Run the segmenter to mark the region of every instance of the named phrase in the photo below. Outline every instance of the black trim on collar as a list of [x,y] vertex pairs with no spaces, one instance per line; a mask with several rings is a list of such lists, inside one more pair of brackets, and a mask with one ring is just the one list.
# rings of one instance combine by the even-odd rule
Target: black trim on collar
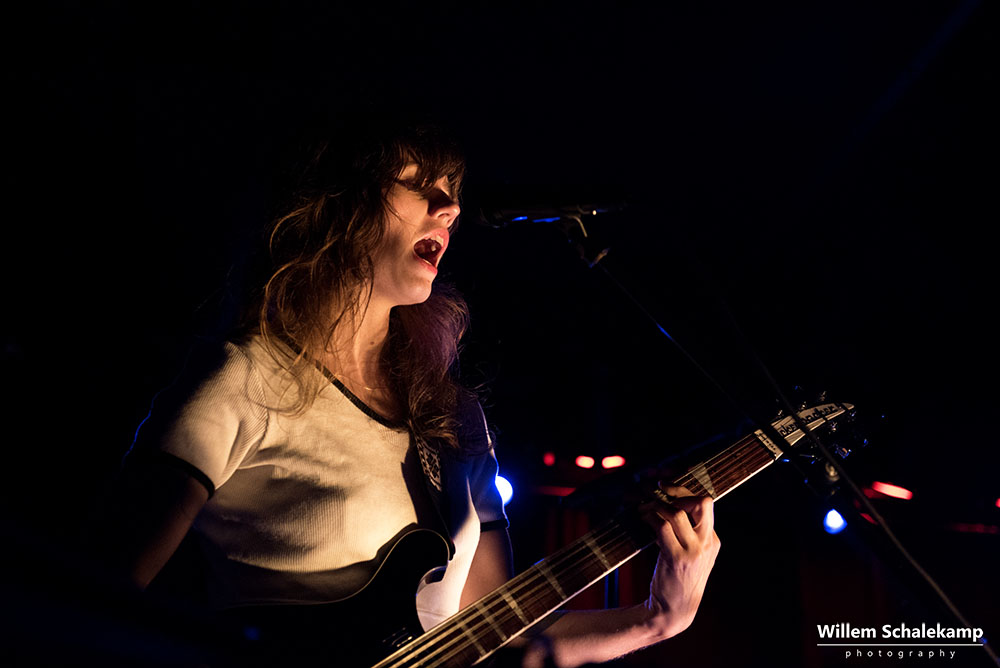
[[345,386],[333,373],[317,360],[312,359],[313,363],[320,372],[347,398],[358,408],[367,415],[384,426],[395,429],[405,428],[405,422],[391,420],[376,411],[358,397]]

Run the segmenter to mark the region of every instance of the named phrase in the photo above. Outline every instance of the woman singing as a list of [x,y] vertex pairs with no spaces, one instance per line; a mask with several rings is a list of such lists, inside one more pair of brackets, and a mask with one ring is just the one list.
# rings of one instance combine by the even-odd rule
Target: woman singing
[[[241,330],[217,350],[193,356],[178,382],[158,396],[126,462],[119,488],[112,553],[115,567],[142,589],[155,578],[191,530],[207,564],[209,596],[214,607],[298,606],[343,599],[364,586],[396,539],[415,526],[435,528],[447,537],[445,571],[421,581],[415,605],[422,627],[430,628],[504,583],[513,575],[507,521],[494,482],[497,466],[491,438],[478,402],[450,374],[468,317],[463,300],[434,280],[458,218],[464,161],[451,141],[431,125],[379,122],[354,126],[314,149],[293,196],[269,229],[269,265]],[[523,663],[539,665],[546,658],[563,667],[608,660],[676,635],[691,623],[719,548],[710,500],[688,496],[672,506],[646,507],[647,520],[656,531],[660,554],[646,603],[629,608],[555,614],[534,643],[524,643]],[[337,641],[327,651],[336,657]]]

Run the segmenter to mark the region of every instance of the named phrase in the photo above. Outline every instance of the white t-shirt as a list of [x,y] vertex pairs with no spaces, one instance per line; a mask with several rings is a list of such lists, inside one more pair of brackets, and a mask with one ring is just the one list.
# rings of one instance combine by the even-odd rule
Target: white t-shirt
[[[152,445],[194,467],[213,494],[194,523],[208,558],[214,602],[221,607],[263,603],[295,604],[337,600],[353,593],[364,582],[358,565],[376,559],[376,553],[405,527],[425,522],[434,508],[425,492],[425,481],[410,432],[378,415],[343,387],[314,370],[323,386],[312,406],[302,415],[290,416],[276,409],[295,399],[295,384],[258,337],[240,345],[230,343],[208,364],[200,363],[154,402],[153,419],[141,428],[138,448]],[[474,406],[478,423],[462,430],[481,438],[481,454],[463,458],[441,454],[448,513],[445,519],[455,550],[441,581],[423,586],[417,598],[418,615],[427,629],[455,613],[483,525],[507,527],[503,507],[494,483],[497,465],[481,408]]]

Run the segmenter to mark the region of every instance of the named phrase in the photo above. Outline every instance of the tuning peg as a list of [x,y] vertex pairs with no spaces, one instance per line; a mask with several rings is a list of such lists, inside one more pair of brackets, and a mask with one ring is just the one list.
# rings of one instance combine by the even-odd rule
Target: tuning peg
[[808,402],[804,397],[804,388],[799,385],[793,386],[789,403],[791,403],[797,406],[796,412],[800,412],[804,410],[808,407]]
[[827,391],[824,390],[819,393],[817,397],[816,403],[821,404],[826,402],[827,398]]

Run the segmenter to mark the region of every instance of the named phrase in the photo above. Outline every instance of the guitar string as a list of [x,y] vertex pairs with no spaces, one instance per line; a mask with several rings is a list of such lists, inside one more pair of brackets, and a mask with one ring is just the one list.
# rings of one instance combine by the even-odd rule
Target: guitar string
[[[726,467],[714,472],[716,480],[726,485],[725,490],[731,489],[728,485],[731,479],[726,476],[739,468],[740,474],[734,480],[738,482],[749,477],[743,475],[748,469],[744,466],[747,450],[754,450],[764,456],[750,466],[756,469],[773,462],[768,451],[761,445],[755,436],[751,435],[702,463],[706,468],[715,460],[725,457],[735,457],[735,465]],[[517,616],[515,612],[501,595],[490,595],[491,600],[484,599],[481,604],[469,609],[466,617],[480,618],[470,627],[466,620],[460,620],[467,631],[478,639],[484,639],[481,628],[490,627],[496,632],[495,624],[484,617],[489,616],[502,623]],[[521,598],[521,606],[530,606],[542,597],[524,597],[519,593],[527,587],[529,595],[540,589],[539,584],[549,585],[544,577],[536,572],[506,591]],[[575,565],[583,555],[587,563],[593,563],[593,551],[584,541],[578,540],[572,549],[559,555],[560,559],[549,560],[554,569],[565,568],[561,562],[568,560]],[[429,645],[434,641],[441,642],[445,638],[439,638],[453,631],[457,633],[443,649],[457,641],[463,641],[466,633],[455,627],[451,629],[444,629],[436,634],[426,634],[420,638],[421,645]],[[675,479],[676,484],[684,485],[697,480],[689,472]],[[625,530],[611,522],[605,532]],[[605,543],[604,550],[614,550],[618,546]],[[605,537],[595,533],[590,538],[605,541]],[[631,542],[631,537],[626,534],[619,539]],[[445,658],[450,658],[456,654],[451,653]]]
[[[485,599],[473,609],[469,609],[463,624],[464,629],[456,628],[457,624],[441,632],[436,636],[451,636],[437,638],[435,643],[423,642],[420,656],[414,656],[412,647],[408,658],[426,660],[428,651],[433,655],[445,653],[441,659],[447,661],[470,649],[467,641],[471,638],[475,643],[487,639],[482,630],[489,629],[500,638],[504,637],[501,631],[505,622],[512,621],[517,614],[500,595],[492,595],[489,599]],[[608,543],[607,538],[595,532],[593,537],[599,537],[603,544],[603,549],[614,554],[611,559],[616,568],[626,561],[640,548],[622,527],[611,523],[605,528],[604,533],[621,532],[614,543]],[[537,570],[509,591],[519,596],[521,607],[534,607],[538,600],[545,600],[545,596],[523,597],[518,593],[527,587],[529,594],[541,591],[540,585],[551,586]],[[584,544],[577,544],[575,548],[562,555],[562,561],[571,560],[571,564],[576,564],[581,556],[585,557],[585,564],[594,563],[592,550]],[[490,646],[486,654],[491,653],[506,641],[502,639],[499,644],[487,642]],[[630,546],[626,553],[617,556],[616,551],[624,544]],[[532,612],[532,624],[543,615]],[[556,559],[553,563],[554,569],[565,568]],[[610,571],[600,571],[593,577],[598,578]],[[516,626],[524,626],[519,616]],[[475,618],[475,623],[469,624],[469,617]],[[420,639],[428,641],[436,639],[428,637]],[[462,647],[455,647],[456,643],[461,643]],[[768,456],[766,463],[773,461]],[[556,602],[563,601],[561,596]],[[575,583],[572,588],[578,588]]]
[[[516,614],[499,593],[495,592],[487,596],[482,601],[453,617],[446,627],[437,632],[432,630],[415,641],[422,645],[446,643],[434,653],[448,648],[457,641],[462,642],[466,640],[465,631],[476,632],[476,639],[483,638],[481,630],[491,624],[485,617],[488,613],[496,619],[499,613],[506,613],[507,620]],[[529,604],[535,601],[524,598],[521,592],[527,589],[529,593],[541,589],[540,585],[552,586],[538,569],[529,569],[506,584],[503,590]],[[555,570],[563,568],[563,562],[569,559],[574,564],[578,559],[576,555],[593,554],[584,548],[582,536],[548,560]],[[610,522],[591,532],[591,536],[604,540],[603,534],[619,529],[614,522]],[[455,628],[460,624],[466,627],[463,629]],[[434,651],[434,647],[420,648]],[[405,661],[408,657],[399,657]]]
[[[517,613],[498,595],[491,595],[490,599],[485,599],[475,608],[484,608],[481,613],[473,608],[468,616],[477,617],[479,622],[471,626],[463,621],[464,631],[452,625],[450,637],[438,639],[437,646],[421,647],[421,654],[412,653],[407,658],[419,661],[425,661],[432,658],[447,661],[470,649],[468,635],[476,643],[486,639],[482,629],[489,628],[502,641],[486,651],[491,653],[505,642],[502,630],[505,622],[513,620]],[[611,553],[609,561],[615,564],[611,571],[626,561],[640,548],[624,528],[613,522],[593,533],[595,538],[599,536],[604,551]],[[513,590],[516,591],[528,587],[528,594],[542,591],[539,585],[549,585],[544,577],[536,570]],[[572,565],[580,561],[579,556],[585,556],[584,565],[594,564],[593,552],[587,545],[584,551],[579,543],[563,557],[562,561],[569,559]],[[547,596],[543,595],[532,597],[520,597],[522,608],[530,608],[539,600],[546,600]],[[599,533],[610,533],[620,532],[613,543]],[[574,595],[587,584],[566,585],[574,590]],[[532,624],[548,610],[543,610],[542,615],[531,612]],[[595,580],[610,571],[600,570],[594,576]],[[628,547],[626,553],[618,555],[618,549],[623,545]],[[555,560],[554,570],[567,567]],[[496,623],[486,619],[487,615],[495,619]],[[520,618],[515,626],[523,626]],[[564,600],[561,595],[554,603]],[[456,643],[461,643],[461,647],[455,647]],[[494,604],[500,604],[499,611]],[[592,579],[586,576],[585,581]]]
[[[443,636],[453,632],[457,634],[437,651],[445,650],[456,642],[464,642],[466,635],[471,635],[475,640],[486,639],[481,630],[489,628],[502,637],[496,627],[518,616],[501,594],[490,596],[474,607],[467,610],[466,618],[473,617],[478,619],[470,625],[468,619],[456,619],[456,624],[435,634],[426,634],[419,639],[426,650],[428,645],[446,640]],[[754,468],[774,462],[767,451],[752,434],[703,463],[706,468],[715,460],[725,457],[736,457],[735,465],[716,470],[714,477],[725,490],[732,489],[727,484],[732,480],[747,479],[742,474],[749,469],[744,465],[746,450],[755,450],[765,456],[749,466]],[[539,585],[552,585],[537,571],[512,588],[504,589],[508,594],[519,597],[521,606],[528,607],[544,599],[544,595],[531,597],[531,594],[540,590]],[[593,563],[593,549],[583,540],[578,538],[574,547],[548,563],[555,570],[567,568],[562,562],[570,561],[569,567],[579,563]],[[624,535],[618,537],[615,543],[608,543],[606,535],[595,533],[590,538],[604,542],[603,549],[612,552],[625,543],[635,543],[625,530],[613,522],[602,529],[604,534],[621,531]],[[698,480],[689,472],[678,477],[674,482],[682,486]],[[611,560],[619,566],[635,551],[631,550],[621,562],[616,556]],[[731,479],[727,476],[737,469],[741,475]],[[452,658],[458,654],[451,651],[444,659]],[[528,596],[523,596],[520,591],[527,589]],[[465,629],[455,628],[460,623]],[[492,617],[496,624],[485,617]],[[753,448],[754,444],[761,448]]]
[[[407,656],[401,657],[397,662],[385,665],[400,666],[409,661],[423,662],[431,658],[447,661],[470,649],[468,641],[486,640],[483,630],[491,630],[501,639],[503,623],[514,619],[517,615],[500,594],[492,593],[474,606],[466,609],[464,617],[476,618],[476,623],[470,624],[456,616],[449,623],[447,628],[435,635],[447,637],[433,638],[434,642],[422,642],[428,634],[417,639],[423,645],[418,648],[408,648]],[[527,589],[529,594],[541,591],[543,585],[552,588],[546,578],[537,569],[522,572],[523,581],[511,592]],[[526,598],[518,594],[522,601],[521,607],[525,608],[540,600],[546,600],[544,595]],[[622,529],[613,522],[602,527],[605,533]],[[531,613],[532,620],[527,626],[518,618],[518,626],[528,627],[543,616]],[[491,653],[507,641],[502,639],[499,644],[489,643],[491,647],[486,654]],[[583,564],[593,564],[593,552],[588,552],[589,558]],[[622,535],[619,541],[630,541],[630,536]],[[487,615],[498,621],[494,623],[486,619]],[[581,552],[579,544],[572,552]],[[611,549],[613,544],[607,542],[606,549]],[[560,595],[556,603],[564,601]],[[571,563],[577,563],[581,559],[574,559]],[[435,657],[445,651],[444,656]],[[456,643],[460,643],[461,647],[455,647]],[[460,623],[463,628],[457,628]]]
[[[728,458],[733,462],[713,472],[715,481],[722,486],[725,493],[744,481],[763,468],[774,462],[771,451],[764,446],[755,434],[751,434],[700,464],[706,469],[719,459]],[[492,601],[485,600],[476,608],[482,608],[482,613],[473,612],[466,616],[482,618],[470,629],[468,624],[464,624],[465,630],[479,638],[483,637],[479,631],[485,625],[492,627],[493,624],[486,616],[505,621],[513,618],[516,613],[502,596],[494,596]],[[581,554],[592,562],[592,548],[584,542],[580,542],[575,548],[561,555],[562,560],[573,559],[575,564]],[[527,587],[529,594],[538,589],[537,582],[542,582],[536,574],[506,591],[511,594],[516,594]],[[674,483],[682,487],[697,481],[704,488],[704,484],[689,471],[676,478]],[[747,456],[747,450],[758,453],[759,457],[754,462]],[[529,605],[535,601],[530,598],[523,600],[523,604]],[[557,561],[551,561],[552,567],[560,567]],[[499,605],[499,612],[493,607],[494,603]],[[590,537],[596,539],[596,533]],[[728,477],[735,472],[735,477]],[[611,549],[607,544],[604,549]]]
[[[770,458],[773,453],[754,432],[745,436],[734,444],[728,447],[701,463],[701,464],[707,468],[715,461],[724,457],[729,458],[735,455],[734,451],[731,456],[730,452],[747,445],[758,445]],[[842,410],[835,413],[823,416],[810,427],[810,430],[817,428],[839,417],[844,411]],[[689,469],[685,474],[691,473]],[[732,470],[731,466],[728,470]],[[724,468],[719,471],[727,469]]]
[[[618,536],[617,543],[609,543],[606,538],[601,538],[603,550],[609,554],[609,560],[617,564],[612,569],[601,571],[593,575],[598,578],[616,568],[629,559],[640,548],[625,534]],[[495,598],[493,601],[484,601],[480,606],[486,608],[484,613],[491,616],[497,623],[502,629],[507,621],[513,621],[515,611]],[[756,471],[774,461],[760,449],[761,457],[751,466]],[[537,602],[538,596],[520,597],[521,605],[529,608],[534,607]],[[476,635],[477,639],[484,639],[479,623],[469,630]],[[583,549],[585,559],[587,563],[593,563],[593,553],[588,549]],[[536,588],[541,580],[536,576],[523,584]],[[578,560],[581,550],[577,549],[565,555],[569,559]],[[740,467],[741,471],[737,479],[742,480],[748,479],[748,468]],[[629,544],[629,549],[624,554],[617,554],[622,541]],[[568,584],[566,588],[581,589],[587,585],[583,583],[578,587],[575,583],[571,588]],[[501,607],[499,614],[493,604],[498,602]],[[625,531],[618,527],[612,527],[613,530]],[[719,482],[728,485],[729,479]],[[559,568],[563,564],[556,564],[553,568]],[[746,448],[742,448],[741,454],[745,454]],[[686,482],[682,477],[678,482]],[[538,617],[533,612],[532,616]],[[533,592],[529,588],[529,594]],[[519,622],[514,626],[520,626]]]
[[[730,490],[775,461],[770,452],[755,435],[750,435],[702,463],[707,469],[714,460],[724,457],[732,458],[732,465],[721,468],[712,476],[725,492]],[[494,602],[501,605],[500,615],[492,607],[493,603],[484,600],[481,607],[490,609],[483,611],[483,616],[488,615],[502,622],[512,620],[516,614],[507,603],[498,596]],[[588,545],[581,544],[563,556],[576,559],[581,550],[589,563],[593,561],[592,551]],[[675,479],[676,484],[684,486],[692,482],[702,482],[689,472]],[[524,582],[520,588],[530,585],[529,594],[537,588],[538,577],[534,576]],[[617,558],[612,559],[619,566],[635,553],[631,551],[622,561]],[[521,600],[523,605],[531,605],[538,597],[533,600],[529,598]],[[611,544],[604,544],[604,550],[614,550]],[[477,633],[482,624],[473,627]],[[758,455],[755,460],[751,457],[754,453]],[[484,638],[480,632],[476,638]],[[492,626],[489,620],[483,621]],[[728,477],[735,472],[735,477]],[[517,588],[510,590],[517,592]]]
[[[485,639],[481,629],[487,626],[500,636],[495,627],[503,627],[504,622],[513,620],[517,614],[500,595],[485,599],[475,607],[483,609],[481,613],[472,609],[469,616],[480,617],[475,624],[464,623],[465,629],[477,639]],[[749,449],[755,450],[762,456],[750,467],[759,470],[761,464],[766,465],[774,461],[764,448],[756,449],[749,447],[755,444],[756,439],[751,438],[730,447],[731,453],[722,453],[723,455],[744,456],[744,461],[737,461],[737,465],[722,473],[716,472],[716,479],[728,489],[729,478],[725,474],[730,473],[733,468],[740,469],[740,474],[735,480],[744,480],[750,477],[744,475],[749,469],[744,465],[746,452]],[[564,554],[559,555],[562,559],[551,559],[552,568],[556,570],[564,567],[560,561],[571,560],[571,565],[576,564],[580,556],[585,557],[587,563],[593,563],[593,550],[583,542]],[[538,584],[547,584],[543,578],[536,574],[508,591],[516,595],[527,586],[529,595],[538,590]],[[601,540],[603,551],[615,552],[622,541],[635,544],[627,534],[618,537],[618,544],[608,543],[605,537],[595,533],[592,538]],[[532,607],[540,597],[519,596],[521,607]],[[611,561],[619,565],[633,555],[636,549],[630,549],[626,555],[612,557]],[[693,481],[693,476],[685,475],[679,477],[676,482],[683,484]],[[612,524],[608,531],[626,531]],[[485,617],[492,617],[497,623],[495,624]],[[517,625],[521,625],[520,617]],[[460,636],[456,640],[463,640]],[[569,587],[575,589],[576,585]],[[499,605],[499,610],[494,606]]]
[[[613,557],[611,561],[616,564],[614,569],[624,563],[641,548],[634,541],[622,527],[610,527],[610,529],[623,532],[614,542],[606,542],[604,546],[607,551],[615,551],[622,545],[629,547],[627,552]],[[469,648],[463,637],[459,636],[452,638],[446,647],[449,649],[457,643],[464,643],[463,647],[458,647],[440,657],[441,661],[447,661],[459,655]],[[508,605],[503,611],[502,621],[511,621],[516,616]],[[583,563],[587,566],[595,562],[591,552]],[[545,579],[534,575],[533,579],[539,584],[546,584]],[[593,581],[610,571],[600,570],[594,576]],[[542,614],[535,616],[535,621],[543,617],[549,606],[546,604],[546,609]],[[488,652],[490,653],[507,641],[503,641]],[[543,595],[535,598],[535,600],[543,600],[547,598]],[[476,639],[485,639],[481,632]],[[576,592],[582,591],[586,585],[582,585]],[[555,603],[563,601],[561,595]],[[437,653],[446,648],[442,646]],[[523,626],[519,620],[517,626]],[[577,589],[577,585],[573,585],[573,589]],[[497,631],[498,638],[501,635]]]

